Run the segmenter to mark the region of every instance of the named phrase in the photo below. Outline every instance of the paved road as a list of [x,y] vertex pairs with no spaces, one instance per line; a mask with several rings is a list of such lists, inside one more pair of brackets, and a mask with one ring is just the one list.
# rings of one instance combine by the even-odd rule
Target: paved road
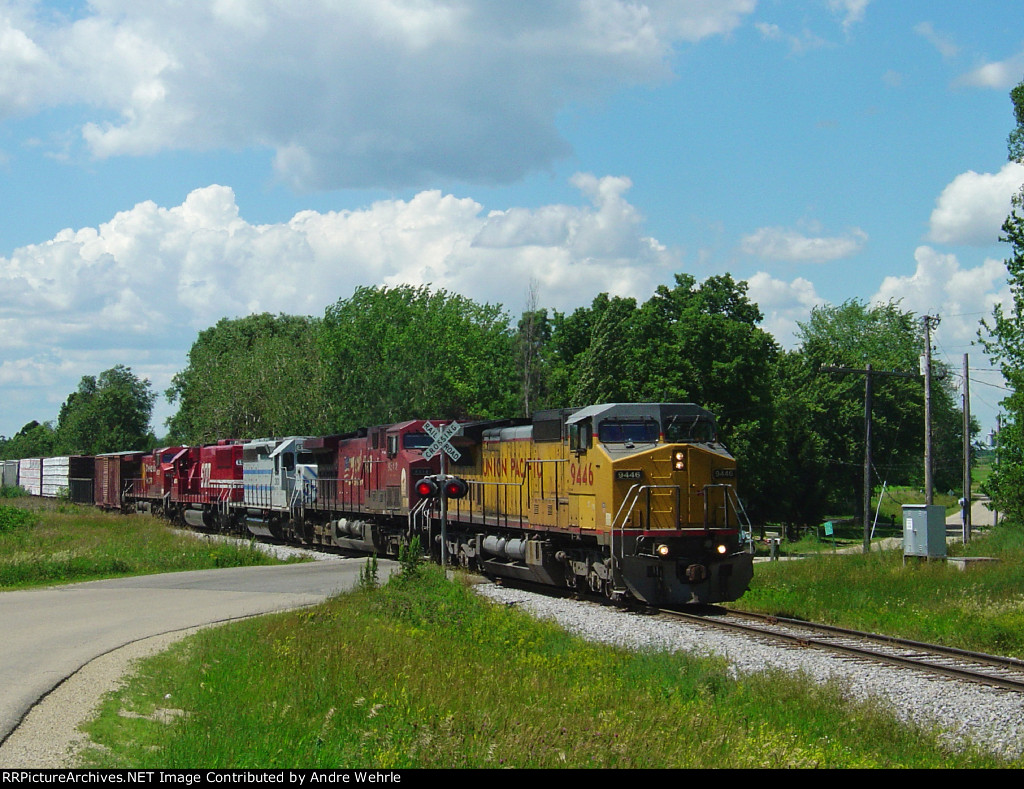
[[[90,661],[122,646],[151,636],[244,617],[312,605],[355,585],[365,559],[340,559],[302,564],[196,571],[107,580],[35,590],[0,593],[0,744],[4,741],[34,704]],[[382,581],[396,565],[383,559],[379,564]]]
[[[976,498],[972,500],[971,517],[973,527],[988,526],[994,525],[995,513],[990,509],[991,501],[987,498]],[[960,527],[962,524],[962,516],[959,511],[947,516],[946,522],[947,526],[955,526]]]

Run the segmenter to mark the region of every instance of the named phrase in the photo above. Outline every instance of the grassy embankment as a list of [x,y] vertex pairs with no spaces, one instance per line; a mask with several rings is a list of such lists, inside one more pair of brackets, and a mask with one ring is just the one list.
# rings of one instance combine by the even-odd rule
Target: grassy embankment
[[1003,525],[979,534],[966,546],[955,542],[948,544],[949,556],[993,557],[999,561],[980,563],[963,570],[941,560],[904,559],[901,549],[849,554],[822,553],[804,560],[758,563],[751,591],[735,604],[740,608],[830,623],[970,649],[1024,658],[1024,527]]
[[[863,541],[863,527],[849,519],[834,520],[834,536],[827,538],[821,525],[800,540],[780,546],[782,555],[813,556],[815,560],[758,564],[753,588],[735,607],[798,618],[802,618],[964,648],[1024,658],[1024,529],[1018,526],[1002,526],[997,529],[975,529],[971,542],[965,546],[955,538],[947,542],[948,556],[993,557],[999,562],[979,564],[963,571],[945,562],[911,559],[904,563],[900,542],[895,550],[873,552],[867,556],[856,551]],[[902,504],[924,504],[924,491],[907,488],[889,488],[872,502],[872,510],[880,513],[874,541],[893,537],[902,540]],[[973,470],[974,488],[991,472],[991,457],[985,456]],[[947,507],[947,515],[959,512],[956,495],[936,494],[933,503]],[[854,552],[847,555],[835,555],[845,548]]]
[[170,530],[166,522],[149,516],[124,516],[103,512],[94,508],[47,500],[0,497],[0,590],[172,571],[281,563],[249,544],[207,542]]
[[852,702],[840,684],[820,685],[804,677],[773,671],[735,681],[721,661],[667,653],[635,653],[582,641],[518,611],[487,602],[434,567],[424,567],[411,574],[405,570],[380,590],[363,588],[309,610],[248,621],[199,634],[144,664],[130,684],[106,699],[100,715],[86,730],[102,748],[87,753],[87,764],[104,767],[534,768],[989,767],[1006,765],[975,751],[945,749],[936,734],[901,722],[877,704]]

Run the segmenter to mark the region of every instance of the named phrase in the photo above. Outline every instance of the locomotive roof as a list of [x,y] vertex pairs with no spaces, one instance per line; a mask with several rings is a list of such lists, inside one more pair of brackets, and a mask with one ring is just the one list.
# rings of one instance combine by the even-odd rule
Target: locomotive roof
[[567,418],[566,423],[571,424],[593,417],[616,418],[626,419],[648,418],[663,422],[666,418],[677,417],[691,417],[706,416],[713,419],[713,414],[709,411],[698,405],[691,403],[613,403],[585,407],[576,411]]

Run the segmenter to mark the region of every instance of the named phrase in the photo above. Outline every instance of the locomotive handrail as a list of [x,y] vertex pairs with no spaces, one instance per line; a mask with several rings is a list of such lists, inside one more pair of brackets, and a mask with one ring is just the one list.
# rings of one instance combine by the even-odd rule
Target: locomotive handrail
[[[720,484],[708,484],[703,487],[704,497],[704,526],[705,530],[710,530],[710,524],[709,520],[710,512],[710,497],[707,492],[711,489],[722,489],[724,492],[722,509],[723,509],[725,521],[724,528],[729,528],[729,512],[730,492],[733,491],[732,486],[719,483]],[[738,510],[737,512],[737,523],[739,524]]]
[[[660,489],[676,490],[676,513],[678,517],[682,510],[681,489],[680,485],[656,485],[634,484],[629,489],[613,519],[610,529],[610,535],[611,541],[610,550],[612,558],[623,558],[625,539],[623,534],[620,548],[623,552],[623,556],[616,557],[615,550],[615,535],[617,530],[621,536],[625,529],[625,524],[629,519],[639,502],[641,493],[647,492],[646,502],[647,506],[646,522],[649,529],[651,521],[650,512],[651,503],[650,494],[651,490]],[[630,507],[619,524],[619,517],[622,513],[628,502]]]
[[[486,487],[491,486],[501,488],[516,487],[520,488],[519,527],[523,526],[523,506],[522,490],[525,479],[525,474],[524,479],[518,482],[500,482],[481,480],[466,480],[467,484],[471,486],[475,485],[484,488],[484,495],[481,505],[481,524],[486,525],[487,512],[486,501]],[[508,526],[508,515],[507,498],[500,504],[505,505],[495,514],[495,521],[499,522],[504,519],[501,525]],[[498,511],[498,491],[495,489],[495,506]],[[470,508],[470,518],[469,522],[472,526],[472,508]]]
[[[749,518],[735,489],[728,486],[728,496],[734,500],[734,505],[737,515],[737,520],[740,526],[740,530],[746,538],[747,543],[752,540],[753,534],[753,528]],[[743,529],[744,521],[746,525],[746,530]]]
[[415,531],[417,518],[429,518],[426,512],[432,504],[432,499],[423,498],[415,506],[411,508],[407,516],[408,520],[409,535],[410,539]]

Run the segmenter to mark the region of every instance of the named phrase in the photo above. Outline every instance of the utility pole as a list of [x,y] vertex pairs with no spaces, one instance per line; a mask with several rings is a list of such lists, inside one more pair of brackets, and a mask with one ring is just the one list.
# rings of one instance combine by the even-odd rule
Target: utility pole
[[970,400],[968,354],[964,354],[963,365],[963,493],[965,503],[963,509],[963,541],[965,545],[970,541],[972,524],[971,519],[972,500],[971,495],[971,459],[970,436]]
[[872,483],[871,485],[872,411],[873,387],[872,365],[868,363],[865,369],[865,453],[863,475],[863,526],[864,530],[863,543],[863,549],[866,554],[870,551],[870,520]]
[[925,492],[926,504],[933,505],[932,451],[931,386],[931,328],[939,325],[940,317],[922,316],[925,340],[923,373],[924,379],[925,407],[925,455],[924,460]]
[[[998,413],[996,417],[996,431],[994,443],[995,452],[994,455],[994,461],[995,469],[998,470],[999,466],[1000,444],[1001,418],[1001,413]],[[993,512],[993,526],[998,526],[999,522],[999,513],[997,508]]]
[[838,373],[853,373],[865,375],[865,449],[863,475],[863,552],[867,554],[870,550],[871,522],[871,510],[870,501],[872,489],[871,478],[872,454],[872,416],[873,394],[873,376],[877,375],[910,378],[916,377],[916,373],[874,370],[869,362],[864,369],[841,367],[821,367],[822,371]]

